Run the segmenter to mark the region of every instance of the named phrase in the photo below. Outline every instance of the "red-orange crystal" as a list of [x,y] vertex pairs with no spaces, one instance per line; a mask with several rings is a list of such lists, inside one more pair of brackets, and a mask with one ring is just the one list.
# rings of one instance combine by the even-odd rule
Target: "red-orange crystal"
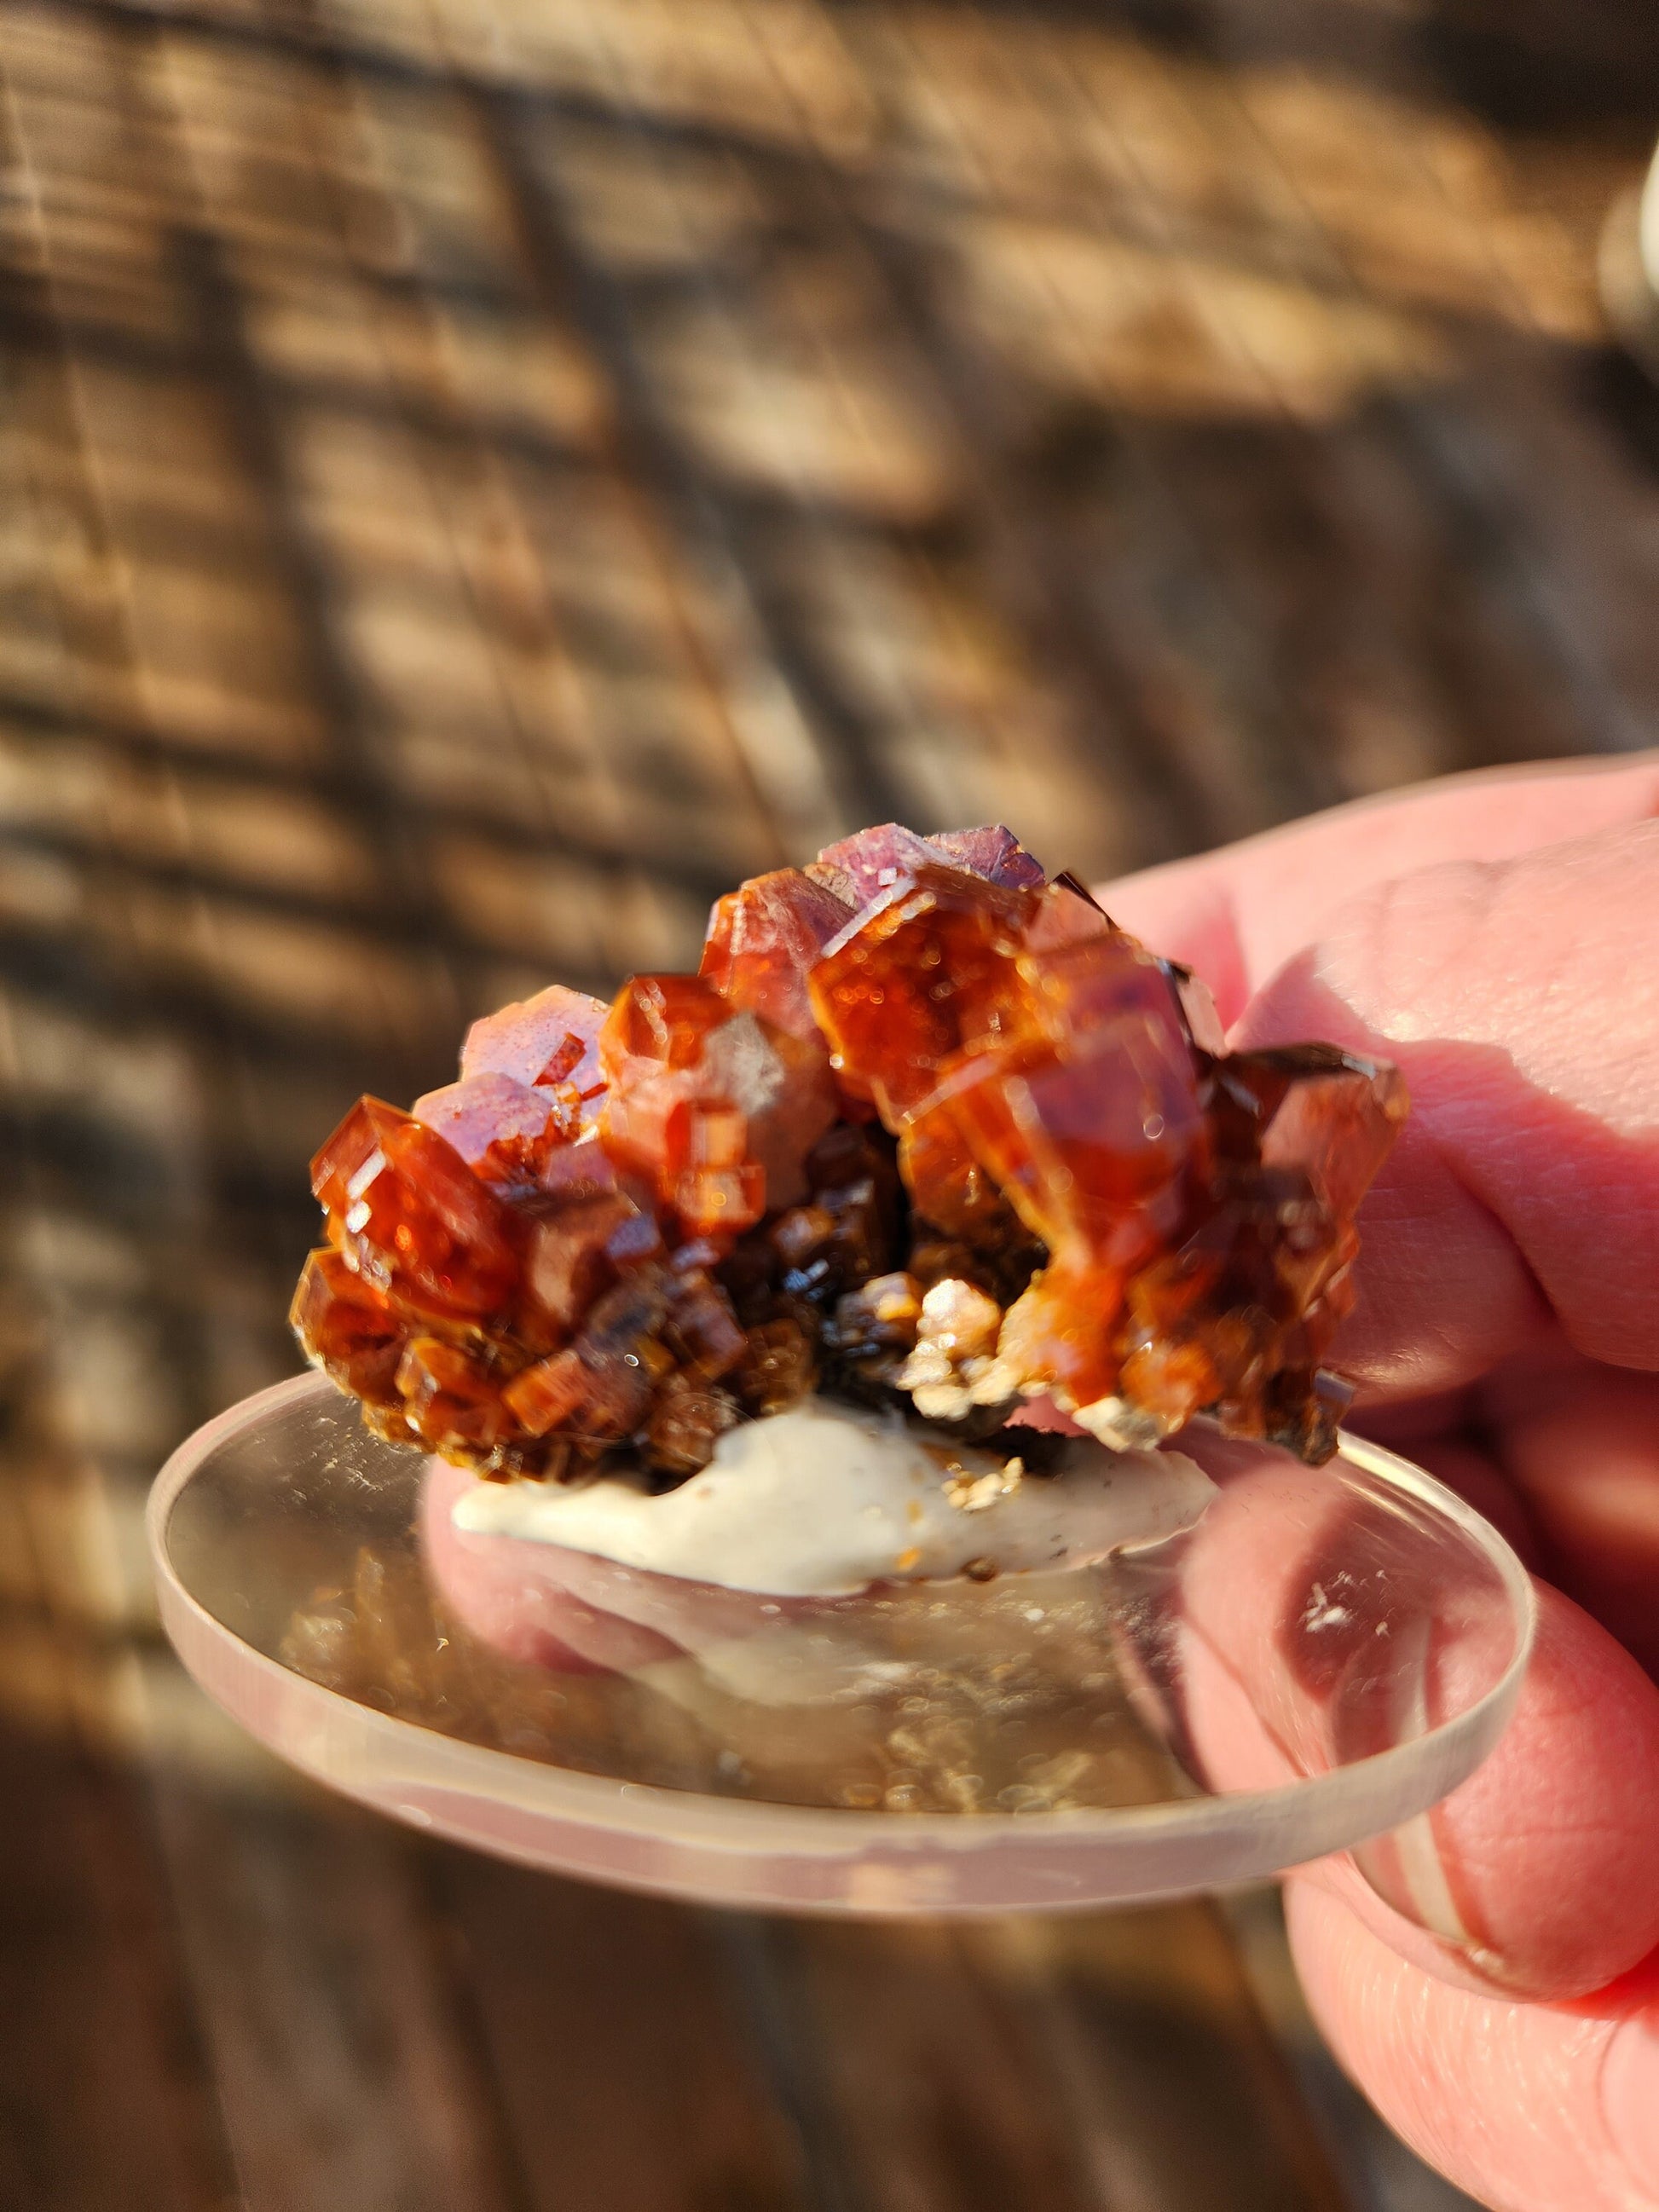
[[799,1039],[815,1039],[816,1026],[806,985],[807,972],[822,950],[852,919],[854,908],[797,869],[783,869],[753,878],[714,902],[699,974],[733,1005],[745,1008]]
[[1320,1045],[1227,1055],[1203,985],[1119,932],[1075,878],[1050,881],[1009,831],[994,826],[926,838],[891,823],[830,847],[808,868],[762,875],[715,903],[700,975],[635,977],[609,1006],[557,985],[472,1025],[459,1082],[420,1099],[413,1117],[373,1099],[356,1106],[313,1164],[331,1243],[306,1264],[291,1318],[308,1356],[361,1401],[377,1433],[441,1451],[491,1475],[564,1475],[627,1442],[668,1480],[695,1472],[732,1422],[776,1410],[816,1386],[881,1401],[908,1390],[927,1415],[981,1433],[1044,1394],[1110,1442],[1148,1441],[1206,1408],[1232,1433],[1277,1437],[1313,1461],[1328,1455],[1346,1392],[1320,1364],[1352,1297],[1353,1215],[1406,1111],[1395,1071]]
[[504,1206],[449,1144],[410,1115],[379,1100],[365,1098],[354,1107],[312,1163],[313,1190],[324,1208],[331,1237],[356,1272],[392,1301],[411,1312],[477,1321],[505,1310],[511,1301],[519,1270],[513,1221]]
[[830,1041],[841,1080],[873,1099],[886,1126],[896,1131],[936,1086],[945,1066],[960,1052],[992,1049],[1009,1037],[1016,956],[1033,907],[1032,895],[1016,887],[999,887],[940,861],[927,861],[884,890],[828,945],[808,975],[809,989],[819,1027]]

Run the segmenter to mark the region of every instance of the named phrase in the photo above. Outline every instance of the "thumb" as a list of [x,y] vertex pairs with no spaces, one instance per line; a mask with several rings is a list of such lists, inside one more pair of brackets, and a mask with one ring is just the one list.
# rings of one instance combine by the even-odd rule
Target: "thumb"
[[1559,2005],[1530,2004],[1449,1986],[1395,1953],[1327,1890],[1303,1878],[1291,1884],[1287,1904],[1296,1958],[1313,2011],[1343,2064],[1393,2127],[1431,2165],[1499,2212],[1659,2212],[1659,1954],[1596,1998]]

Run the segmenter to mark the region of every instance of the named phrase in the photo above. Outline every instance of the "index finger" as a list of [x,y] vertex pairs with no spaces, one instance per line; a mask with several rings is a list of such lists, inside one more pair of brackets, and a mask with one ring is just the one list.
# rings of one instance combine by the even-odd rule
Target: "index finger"
[[1337,1347],[1337,1360],[1376,1395],[1418,1398],[1476,1382],[1509,1358],[1567,1340],[1592,1359],[1659,1369],[1659,763],[1460,785],[1340,815],[1112,890],[1115,912],[1220,987],[1237,1043],[1258,1046],[1316,1037],[1401,1065],[1413,1102],[1410,1121],[1363,1209],[1359,1309]]
[[1102,890],[1103,902],[1115,918],[1156,951],[1194,967],[1214,993],[1224,1023],[1232,1024],[1254,992],[1295,951],[1316,939],[1335,912],[1375,885],[1447,861],[1504,861],[1546,845],[1659,816],[1659,750],[1626,762],[1567,762],[1459,775],[1379,799],[1358,801],[1224,848],[1122,878]]

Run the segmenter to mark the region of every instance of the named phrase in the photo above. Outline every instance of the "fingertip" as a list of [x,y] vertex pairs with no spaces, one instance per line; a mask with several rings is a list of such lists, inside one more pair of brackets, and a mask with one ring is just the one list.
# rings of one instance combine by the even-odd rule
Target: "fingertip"
[[658,1634],[617,1616],[571,1587],[573,1562],[556,1547],[502,1536],[469,1534],[455,1528],[451,1509],[476,1479],[467,1471],[435,1460],[428,1462],[421,1492],[419,1531],[425,1566],[442,1603],[461,1627],[501,1656],[556,1673],[623,1672],[677,1654],[677,1647]]
[[1311,1880],[1297,1878],[1285,1899],[1292,1949],[1310,2008],[1340,2063],[1388,2121],[1426,2160],[1483,2202],[1514,2212],[1641,2212],[1659,2204],[1659,2016],[1650,1991],[1629,1986],[1592,2007],[1555,2006],[1447,1986],[1393,1949],[1337,1896]]
[[1106,909],[1155,951],[1191,964],[1208,982],[1228,1024],[1284,959],[1316,939],[1335,913],[1374,886],[1446,861],[1501,862],[1559,842],[1626,826],[1659,813],[1659,750],[1624,762],[1570,760],[1477,771],[1365,799],[1267,831],[1223,849],[1157,866],[1101,887]]
[[[1659,1946],[1659,1884],[1653,1880],[1653,1837],[1659,1829],[1659,1692],[1628,1654],[1566,1597],[1540,1583],[1538,1638],[1513,1718],[1487,1761],[1419,1825],[1411,1852],[1376,1846],[1360,1855],[1371,1889],[1352,1888],[1347,1899],[1376,1936],[1419,1966],[1464,1986],[1493,1985],[1534,1997],[1570,1998],[1603,1988]],[[1425,1884],[1422,1852],[1432,1860]]]

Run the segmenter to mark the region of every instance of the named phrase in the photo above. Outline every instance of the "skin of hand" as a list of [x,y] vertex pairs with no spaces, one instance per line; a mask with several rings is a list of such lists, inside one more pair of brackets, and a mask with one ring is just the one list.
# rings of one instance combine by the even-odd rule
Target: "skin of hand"
[[[1431,1816],[1443,1905],[1432,1930],[1403,1916],[1344,1857],[1304,1870],[1288,1887],[1291,1933],[1309,1996],[1339,2056],[1402,2135],[1469,2191],[1504,2212],[1659,2212],[1659,757],[1626,764],[1462,778],[1336,813],[1105,888],[1102,898],[1122,926],[1205,977],[1239,1046],[1324,1037],[1401,1063],[1413,1113],[1361,1214],[1360,1304],[1333,1358],[1362,1385],[1353,1422],[1422,1462],[1490,1516],[1542,1575],[1540,1637],[1516,1717],[1486,1765]],[[753,1601],[540,1546],[460,1535],[447,1508],[469,1478],[439,1466],[428,1476],[422,1540],[445,1596],[482,1638],[517,1656],[557,1668],[636,1668],[742,1632]],[[1270,1649],[1287,1524],[1255,1489],[1252,1531],[1215,1525],[1218,1574],[1188,1597],[1196,1626],[1226,1658]],[[1246,1756],[1249,1713],[1216,1718]],[[1239,1574],[1239,1539],[1256,1544],[1255,1572]],[[1286,1778],[1234,1771],[1227,1787]]]
[[1115,920],[1209,981],[1236,1046],[1327,1038],[1403,1066],[1413,1115],[1361,1213],[1360,1301],[1333,1358],[1361,1387],[1352,1424],[1419,1459],[1497,1522],[1540,1577],[1540,1638],[1516,1717],[1486,1765],[1430,1818],[1449,1909],[1432,1932],[1383,1900],[1349,1860],[1322,1862],[1288,1885],[1291,1932],[1309,1998],[1338,2056],[1388,2118],[1431,2163],[1499,2212],[1659,2212],[1659,755],[1632,763],[1467,777],[1340,811],[1220,853],[1128,878],[1101,893]]

